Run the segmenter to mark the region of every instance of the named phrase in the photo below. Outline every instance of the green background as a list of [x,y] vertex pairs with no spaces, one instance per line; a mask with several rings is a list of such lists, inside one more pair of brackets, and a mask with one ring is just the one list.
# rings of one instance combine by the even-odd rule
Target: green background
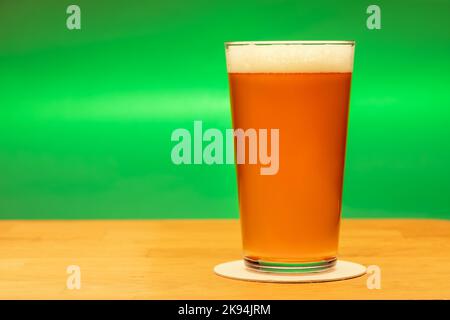
[[[347,217],[435,217],[450,218],[450,1],[377,1],[382,13],[382,30],[366,29],[366,9],[373,1],[279,1],[269,0],[185,1],[118,1],[2,1],[0,6],[0,218],[198,218],[236,217],[238,213],[234,167],[229,165],[217,166],[198,165],[174,166],[170,158],[172,129],[192,126],[192,120],[203,120],[205,127],[230,128],[230,114],[223,42],[231,40],[356,40],[355,66],[352,88],[343,213]],[[70,3],[81,6],[81,30],[68,31],[66,27],[66,8]]]

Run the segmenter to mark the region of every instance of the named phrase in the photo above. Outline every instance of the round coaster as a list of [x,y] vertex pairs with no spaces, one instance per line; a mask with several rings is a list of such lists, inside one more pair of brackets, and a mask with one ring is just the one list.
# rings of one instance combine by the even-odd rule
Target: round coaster
[[356,263],[340,260],[338,260],[335,266],[330,270],[318,273],[304,274],[280,274],[259,272],[250,270],[246,268],[243,259],[224,263],[215,266],[214,271],[217,275],[233,279],[249,281],[264,282],[291,283],[301,283],[324,282],[342,280],[358,277],[366,273],[366,267]]

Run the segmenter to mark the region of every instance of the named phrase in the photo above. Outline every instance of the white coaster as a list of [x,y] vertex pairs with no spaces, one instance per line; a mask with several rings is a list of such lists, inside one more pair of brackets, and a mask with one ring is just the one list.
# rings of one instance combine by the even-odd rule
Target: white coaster
[[259,272],[250,270],[246,268],[243,259],[224,263],[215,266],[214,271],[217,275],[233,279],[249,281],[262,282],[293,283],[300,283],[323,282],[342,280],[358,277],[366,273],[366,267],[356,263],[340,260],[338,260],[335,266],[330,270],[318,273],[302,274],[280,274]]

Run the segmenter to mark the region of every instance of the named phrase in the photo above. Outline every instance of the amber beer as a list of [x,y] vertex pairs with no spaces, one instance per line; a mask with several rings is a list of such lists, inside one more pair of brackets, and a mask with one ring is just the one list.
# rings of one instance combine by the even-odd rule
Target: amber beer
[[261,175],[259,166],[252,164],[241,164],[237,166],[239,200],[244,256],[247,268],[265,272],[319,272],[333,267],[336,262],[338,245],[349,100],[353,63],[354,43],[348,41],[336,42],[238,42],[226,43],[226,51],[231,99],[233,127],[242,129],[279,128],[279,169],[276,175]]

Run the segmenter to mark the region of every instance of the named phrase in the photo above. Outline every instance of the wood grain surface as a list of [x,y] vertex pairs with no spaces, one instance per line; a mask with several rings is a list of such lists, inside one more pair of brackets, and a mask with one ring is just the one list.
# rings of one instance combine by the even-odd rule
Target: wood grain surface
[[[245,282],[223,278],[213,274],[213,268],[216,264],[240,258],[241,249],[239,224],[237,220],[126,220],[120,221],[105,220],[101,221],[0,221],[0,299],[421,299],[450,299],[450,221],[440,220],[344,220],[341,228],[340,258],[368,265],[378,265],[381,269],[381,289],[368,289],[366,283],[368,276],[337,282],[306,284],[277,284]],[[81,289],[69,290],[66,285],[68,275],[66,271],[69,265],[78,265],[81,271]]]

